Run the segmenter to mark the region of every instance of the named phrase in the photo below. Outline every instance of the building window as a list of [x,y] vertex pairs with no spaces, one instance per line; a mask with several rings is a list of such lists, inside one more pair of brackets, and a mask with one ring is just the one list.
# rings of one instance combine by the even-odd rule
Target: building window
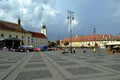
[[4,37],[4,34],[1,34],[1,37]]
[[18,38],[18,35],[16,35],[16,38]]
[[25,36],[22,36],[22,40],[24,37]]
[[32,45],[34,43],[33,39],[32,37],[31,41]]
[[11,38],[11,35],[9,35],[9,38]]
[[27,38],[30,39],[30,37]]

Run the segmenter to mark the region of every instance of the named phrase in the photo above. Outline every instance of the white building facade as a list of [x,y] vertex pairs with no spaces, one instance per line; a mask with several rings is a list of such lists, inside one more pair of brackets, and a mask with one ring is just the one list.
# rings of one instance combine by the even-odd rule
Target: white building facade
[[37,32],[32,32],[30,31],[28,32],[32,34],[32,37],[31,41],[32,39],[32,44],[34,47],[43,46],[48,46],[48,39],[44,34]]
[[[96,43],[97,45],[97,46],[101,48],[105,48],[107,46],[105,45],[111,44],[115,44],[120,42],[120,36],[113,36],[110,34],[95,34],[97,35],[92,35],[80,36],[76,36],[72,37],[72,47],[94,47]],[[69,45],[65,46],[67,45],[64,45],[65,42],[69,42],[71,40],[68,38],[64,38],[62,41],[61,46],[64,47],[69,47]]]
[[[31,45],[35,47],[37,47],[41,45],[46,45],[47,47],[48,43],[48,39],[47,36],[46,37],[44,34],[36,32],[28,31],[27,31],[22,28],[20,19],[18,19],[18,23],[16,23],[18,24],[14,23],[3,21],[0,20],[0,48],[6,46],[8,48],[19,48],[17,47],[25,45],[30,46],[28,45],[32,46]],[[47,33],[46,31],[48,30],[45,30],[42,32],[46,33],[46,36],[47,34]],[[44,29],[46,28],[45,26]]]
[[18,48],[19,46],[26,45],[31,45],[31,34],[27,32],[27,31],[23,29],[20,23],[21,23],[19,19],[18,20],[18,24],[4,21],[0,21],[0,47],[4,47],[5,46],[9,48]]

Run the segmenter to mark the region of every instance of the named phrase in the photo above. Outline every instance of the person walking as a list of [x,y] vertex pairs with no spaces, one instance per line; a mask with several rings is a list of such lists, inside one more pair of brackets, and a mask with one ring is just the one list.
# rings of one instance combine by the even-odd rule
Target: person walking
[[75,48],[73,48],[73,52],[75,55]]
[[95,57],[96,54],[96,48],[94,46],[93,51]]
[[100,56],[101,54],[99,46],[97,49],[97,55]]

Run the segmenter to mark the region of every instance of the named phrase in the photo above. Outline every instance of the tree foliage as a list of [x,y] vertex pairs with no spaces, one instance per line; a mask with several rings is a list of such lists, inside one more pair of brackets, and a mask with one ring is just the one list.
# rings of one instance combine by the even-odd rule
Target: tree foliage
[[69,43],[70,42],[66,41],[63,43],[65,46],[69,45]]
[[52,41],[53,42],[49,42],[48,47],[55,47],[56,45],[56,43]]
[[94,45],[95,47],[99,47],[98,43],[94,43],[96,44]]

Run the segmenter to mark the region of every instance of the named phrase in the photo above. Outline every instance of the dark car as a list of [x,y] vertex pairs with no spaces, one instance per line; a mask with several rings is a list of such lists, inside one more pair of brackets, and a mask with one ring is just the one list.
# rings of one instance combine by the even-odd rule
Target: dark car
[[117,46],[113,46],[112,51],[114,53],[120,53],[120,45],[115,45]]
[[17,52],[24,52],[31,51],[29,52],[33,51],[34,51],[34,50],[33,46],[22,46],[15,50]]

